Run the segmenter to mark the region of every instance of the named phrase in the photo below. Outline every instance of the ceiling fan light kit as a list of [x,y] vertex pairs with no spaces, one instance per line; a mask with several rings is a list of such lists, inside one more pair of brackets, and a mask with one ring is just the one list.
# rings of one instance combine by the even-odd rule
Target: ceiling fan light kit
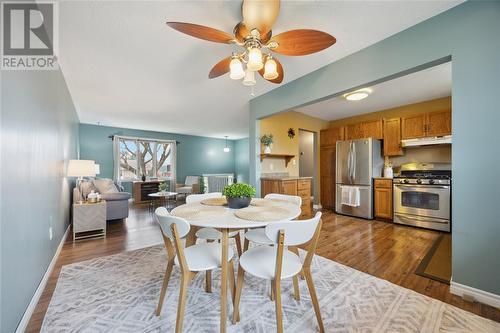
[[231,44],[244,49],[240,52],[234,52],[233,55],[218,62],[210,71],[209,78],[213,79],[229,72],[230,79],[239,80],[243,79],[242,83],[246,86],[252,86],[256,85],[255,72],[259,72],[262,77],[272,83],[279,84],[283,81],[284,73],[281,63],[270,52],[292,56],[302,56],[318,52],[331,46],[337,41],[334,37],[322,31],[303,29],[292,30],[273,36],[271,29],[279,14],[280,0],[259,1],[251,0],[243,0],[242,9],[243,20],[236,25],[233,31],[233,36],[225,32],[212,28],[196,24],[177,22],[167,22],[167,25],[176,30],[194,37],[218,43]]

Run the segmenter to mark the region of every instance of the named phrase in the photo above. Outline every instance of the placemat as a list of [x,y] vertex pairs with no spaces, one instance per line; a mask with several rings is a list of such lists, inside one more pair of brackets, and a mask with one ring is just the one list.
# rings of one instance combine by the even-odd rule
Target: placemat
[[284,200],[274,199],[253,198],[251,202],[252,207],[253,206],[260,207],[275,207],[284,206],[288,204],[289,204],[289,202]]
[[291,216],[291,212],[285,208],[277,207],[247,207],[234,212],[235,216],[242,219],[253,221],[257,221],[266,222],[283,220],[288,218]]
[[186,205],[184,206],[180,206],[172,210],[171,214],[175,216],[181,217],[190,220],[194,220],[215,218],[219,217],[225,214],[226,209],[220,207],[216,207],[196,205]]
[[227,200],[225,197],[222,197],[218,198],[212,198],[206,199],[201,201],[201,204],[209,206],[222,206],[227,205]]

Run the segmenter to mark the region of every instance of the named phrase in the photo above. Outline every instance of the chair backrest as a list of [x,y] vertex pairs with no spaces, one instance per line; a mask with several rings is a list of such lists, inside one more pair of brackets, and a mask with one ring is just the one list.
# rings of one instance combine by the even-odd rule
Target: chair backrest
[[190,229],[190,225],[185,219],[168,214],[165,214],[164,211],[159,211],[159,208],[155,212],[156,216],[162,232],[168,238],[173,241],[175,237],[172,232],[172,227],[171,229],[172,224],[175,224],[177,231],[179,237],[182,238],[187,235]]
[[222,193],[220,192],[212,192],[214,193],[195,194],[190,195],[186,197],[186,203],[188,204],[190,203],[201,202],[202,200],[214,198],[218,198],[222,197]]
[[191,186],[199,183],[199,176],[186,176],[185,182],[185,186]]
[[275,222],[268,224],[265,229],[266,236],[276,244],[278,244],[280,231],[283,230],[285,235],[283,245],[287,246],[291,246],[298,245],[306,243],[312,239],[315,233],[318,224],[321,218],[321,212],[317,212],[313,218],[306,220],[301,220],[299,224],[297,221]]
[[163,216],[170,215],[170,214],[167,209],[167,208],[162,206],[157,208],[156,207],[155,214],[156,216],[161,215]]
[[301,206],[302,202],[302,200],[300,196],[296,196],[280,194],[271,193],[269,194],[268,194],[263,198],[267,199],[271,199],[287,201],[294,204],[298,206]]

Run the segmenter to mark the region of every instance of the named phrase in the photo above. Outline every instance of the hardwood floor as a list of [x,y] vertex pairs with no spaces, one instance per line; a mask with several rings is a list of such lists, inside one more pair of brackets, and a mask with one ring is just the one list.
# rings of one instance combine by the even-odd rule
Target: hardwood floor
[[[435,231],[396,225],[389,222],[369,221],[337,215],[329,211],[324,211],[323,226],[317,250],[317,254],[367,273],[482,316],[500,322],[500,310],[480,303],[472,303],[450,294],[448,285],[414,274],[415,270],[439,234]],[[161,234],[146,206],[131,208],[130,215],[126,222],[119,221],[108,223],[108,233],[105,239],[92,239],[73,242],[70,235],[65,243],[46,287],[25,332],[35,332],[39,331],[53,292],[62,266],[98,257],[141,248],[162,243]]]

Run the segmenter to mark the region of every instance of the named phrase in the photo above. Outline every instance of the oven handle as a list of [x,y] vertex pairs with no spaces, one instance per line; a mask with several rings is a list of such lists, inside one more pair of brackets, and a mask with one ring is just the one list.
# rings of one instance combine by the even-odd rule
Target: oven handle
[[418,189],[425,188],[434,188],[445,189],[449,189],[450,187],[451,186],[435,185],[428,185],[430,186],[424,185],[417,185],[419,186],[412,185],[394,184],[395,187],[401,187]]
[[428,217],[424,218],[413,216],[411,218],[401,214],[396,213],[395,215],[401,219],[404,220],[409,221],[414,220],[424,222],[433,222],[447,224],[449,223],[449,220],[446,220]]

